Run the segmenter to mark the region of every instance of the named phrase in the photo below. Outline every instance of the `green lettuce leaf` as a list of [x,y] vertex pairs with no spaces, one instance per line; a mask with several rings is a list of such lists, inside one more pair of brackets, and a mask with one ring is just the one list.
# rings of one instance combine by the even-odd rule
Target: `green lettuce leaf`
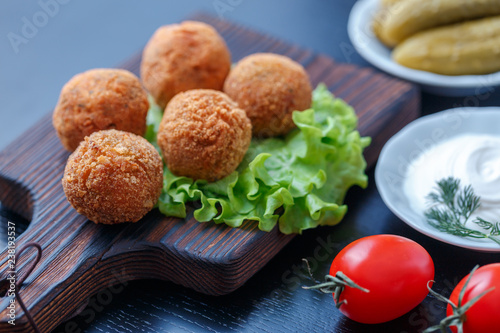
[[[313,91],[313,101],[311,109],[293,113],[293,119],[298,128],[281,138],[253,139],[247,154],[235,172],[221,180],[211,183],[173,175],[165,166],[164,171],[164,189],[157,206],[164,215],[186,218],[186,202],[195,202],[194,218],[201,222],[213,221],[217,223],[224,223],[232,227],[240,227],[245,220],[255,220],[261,230],[271,231],[278,222],[280,231],[285,234],[300,233],[304,230],[322,225],[334,225],[341,221],[347,210],[343,202],[347,191],[353,184],[365,188],[368,180],[365,174],[366,163],[362,155],[363,149],[369,145],[371,138],[361,137],[356,130],[357,118],[352,108],[340,99],[334,98],[324,85],[320,85]],[[161,117],[161,110],[152,104],[148,121],[148,129],[145,137],[156,146],[156,134]]]
[[149,141],[161,154],[161,150],[157,144],[157,135],[159,128],[159,126],[163,116],[163,112],[159,106],[155,102],[153,97],[150,94],[148,97],[150,107],[149,108],[146,120],[147,125],[145,134],[144,135],[145,139]]

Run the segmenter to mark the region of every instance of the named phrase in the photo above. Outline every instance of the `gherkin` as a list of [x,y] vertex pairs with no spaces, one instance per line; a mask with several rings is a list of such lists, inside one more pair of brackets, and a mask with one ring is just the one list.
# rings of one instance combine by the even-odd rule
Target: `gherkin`
[[492,73],[500,70],[500,16],[486,18],[423,31],[409,38],[395,48],[392,55],[394,60],[404,66],[416,69],[447,75],[478,75]]
[[412,35],[421,31],[449,24],[496,15],[500,15],[500,0],[406,0],[392,1],[384,0],[383,4],[386,3],[395,3],[391,6],[386,6],[377,14],[373,25],[375,33],[380,40],[389,47],[393,47]]

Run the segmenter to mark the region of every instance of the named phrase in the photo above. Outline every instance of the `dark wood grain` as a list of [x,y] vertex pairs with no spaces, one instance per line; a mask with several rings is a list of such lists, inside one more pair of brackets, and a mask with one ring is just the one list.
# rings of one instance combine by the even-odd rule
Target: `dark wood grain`
[[[43,255],[40,263],[21,287],[20,293],[43,332],[49,331],[65,320],[77,314],[90,296],[103,288],[121,281],[150,278],[168,280],[209,295],[223,295],[235,290],[266,264],[270,259],[294,237],[280,234],[276,228],[268,233],[259,231],[255,223],[247,222],[239,230],[212,223],[197,223],[190,214],[183,220],[165,217],[155,210],[148,214],[140,223],[110,226],[97,225],[78,215],[65,199],[60,182],[68,154],[63,149],[52,127],[50,113],[34,127],[17,139],[0,154],[0,200],[4,206],[31,220],[29,227],[16,242],[18,247],[29,241],[39,242],[43,248]],[[373,144],[364,152],[368,165],[374,165],[383,144],[396,132],[419,115],[419,92],[414,86],[378,73],[370,69],[362,69],[352,65],[338,64],[329,58],[203,14],[193,18],[212,24],[226,40],[235,61],[248,54],[256,52],[272,52],[286,55],[301,63],[309,73],[313,86],[323,81],[336,96],[343,98],[354,107],[359,117],[359,132],[373,138]],[[6,308],[8,299],[4,298],[0,300],[0,332],[25,332],[31,330],[22,311],[18,307],[16,326],[8,325]],[[137,74],[140,62],[140,53],[121,66]],[[2,251],[0,265],[0,276],[6,277],[6,252]],[[16,267],[21,277],[30,259],[27,254]]]

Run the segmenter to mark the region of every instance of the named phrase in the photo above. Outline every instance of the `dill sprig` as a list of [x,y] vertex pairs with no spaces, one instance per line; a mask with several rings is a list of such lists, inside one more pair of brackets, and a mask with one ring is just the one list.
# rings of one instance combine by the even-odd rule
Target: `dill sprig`
[[486,238],[491,240],[500,245],[500,240],[494,236],[500,236],[500,222],[490,222],[478,217],[472,221],[486,232],[483,232],[468,228],[466,225],[472,215],[480,206],[480,197],[475,194],[470,184],[461,190],[460,185],[460,180],[452,177],[438,180],[436,191],[431,192],[426,198],[434,205],[424,213],[429,224],[438,230],[449,234],[461,237],[482,238]]

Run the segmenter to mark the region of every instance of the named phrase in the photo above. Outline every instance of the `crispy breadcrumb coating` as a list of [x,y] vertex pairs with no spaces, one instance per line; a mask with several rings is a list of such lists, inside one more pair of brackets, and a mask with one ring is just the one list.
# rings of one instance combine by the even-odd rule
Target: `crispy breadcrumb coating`
[[68,160],[62,181],[63,188],[68,201],[80,214],[84,215],[90,220],[97,223],[112,224],[124,222],[135,222],[139,220],[154,207],[161,193],[163,181],[163,164],[159,153],[148,141],[141,137],[131,133],[115,130],[105,130],[96,132],[87,137],[71,155]]
[[292,119],[292,111],[302,111],[311,107],[312,90],[308,75],[301,65],[287,57],[269,53],[256,53],[244,58],[235,65],[229,74],[224,85],[224,92],[236,102],[241,108],[245,110],[252,123],[253,135],[261,137],[283,135],[289,132],[295,125]]
[[225,177],[234,171],[242,160],[249,146],[251,139],[251,123],[243,110],[224,93],[212,90],[199,89],[180,93],[173,98],[168,104],[159,128],[158,137],[158,143],[163,153],[163,157],[170,171],[176,175],[189,177],[195,179],[204,179],[208,181],[214,181]]
[[96,131],[108,129],[116,129],[130,132],[140,135],[144,134],[146,127],[146,117],[149,107],[147,94],[138,78],[129,71],[118,69],[94,69],[76,75],[64,86],[53,114],[53,124],[65,149],[73,152],[85,137]]
[[141,66],[141,78],[145,86],[159,104],[163,109],[173,96],[180,92],[192,89],[209,89],[222,90],[223,84],[231,65],[231,55],[224,41],[214,28],[202,22],[186,21],[179,24],[174,24],[163,26],[156,30],[144,49]]

